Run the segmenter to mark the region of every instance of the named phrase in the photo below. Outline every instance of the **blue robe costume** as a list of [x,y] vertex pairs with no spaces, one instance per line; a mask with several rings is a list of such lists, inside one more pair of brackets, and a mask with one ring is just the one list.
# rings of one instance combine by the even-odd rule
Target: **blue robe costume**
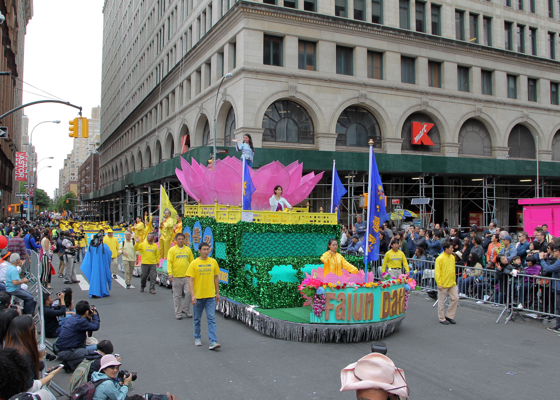
[[104,297],[109,296],[109,290],[111,290],[112,278],[110,266],[112,253],[109,247],[106,244],[102,243],[96,247],[90,245],[81,265],[81,269],[84,275],[89,282],[90,286],[88,293],[90,297]]

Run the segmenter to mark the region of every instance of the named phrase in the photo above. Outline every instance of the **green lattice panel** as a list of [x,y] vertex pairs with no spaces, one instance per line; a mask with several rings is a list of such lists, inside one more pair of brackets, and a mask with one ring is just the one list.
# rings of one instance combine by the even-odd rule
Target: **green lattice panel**
[[330,234],[306,233],[255,233],[245,232],[243,235],[241,253],[241,257],[277,257],[300,256],[320,256],[326,251],[328,240],[333,236]]
[[226,243],[222,242],[216,242],[215,244],[214,242],[215,252],[215,258],[220,259],[227,260],[226,251]]

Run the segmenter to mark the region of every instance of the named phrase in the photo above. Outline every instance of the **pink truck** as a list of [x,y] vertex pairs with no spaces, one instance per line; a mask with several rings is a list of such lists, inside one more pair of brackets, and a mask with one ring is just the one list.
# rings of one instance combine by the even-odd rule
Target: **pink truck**
[[534,228],[543,224],[547,224],[549,233],[556,237],[556,236],[560,236],[560,198],[534,198],[530,199],[519,199],[518,203],[523,206],[523,221],[524,229],[531,237],[533,234]]

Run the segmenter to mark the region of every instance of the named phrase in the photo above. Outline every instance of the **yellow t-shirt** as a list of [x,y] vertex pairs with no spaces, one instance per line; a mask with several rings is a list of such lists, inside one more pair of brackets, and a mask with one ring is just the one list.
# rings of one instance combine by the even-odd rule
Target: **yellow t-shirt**
[[155,264],[159,265],[160,258],[158,245],[154,243],[150,245],[147,241],[143,241],[145,242],[136,243],[134,247],[135,251],[140,252],[142,258],[141,261],[142,264],[147,264],[151,265]]
[[409,273],[409,268],[408,263],[404,254],[400,249],[396,253],[391,249],[385,253],[385,255],[382,266],[382,272],[386,271],[387,267],[391,269],[400,269],[404,267],[407,274]]
[[112,253],[112,258],[117,258],[119,254],[119,247],[118,240],[117,238],[113,236],[114,237],[105,236],[103,240],[103,243],[107,244],[110,249]]
[[188,268],[190,264],[194,259],[191,249],[186,246],[181,247],[180,249],[177,245],[170,248],[168,252],[167,259],[167,271],[168,275],[172,275],[174,277],[185,277]]
[[194,294],[197,299],[207,298],[211,298],[216,296],[214,277],[219,274],[219,268],[215,259],[208,257],[205,261],[198,258],[190,263],[186,275],[194,279],[193,285],[194,289]]

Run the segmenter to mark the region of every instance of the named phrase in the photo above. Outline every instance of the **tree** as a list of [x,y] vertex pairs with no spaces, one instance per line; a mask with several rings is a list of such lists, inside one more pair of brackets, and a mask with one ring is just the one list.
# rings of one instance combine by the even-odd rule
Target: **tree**
[[36,205],[40,208],[38,209],[42,211],[48,209],[52,206],[52,200],[43,189],[36,189],[35,191],[36,201]]
[[60,213],[64,208],[64,210],[68,210],[72,212],[74,212],[77,201],[77,197],[75,193],[71,191],[58,198],[57,202],[56,203],[56,208]]

